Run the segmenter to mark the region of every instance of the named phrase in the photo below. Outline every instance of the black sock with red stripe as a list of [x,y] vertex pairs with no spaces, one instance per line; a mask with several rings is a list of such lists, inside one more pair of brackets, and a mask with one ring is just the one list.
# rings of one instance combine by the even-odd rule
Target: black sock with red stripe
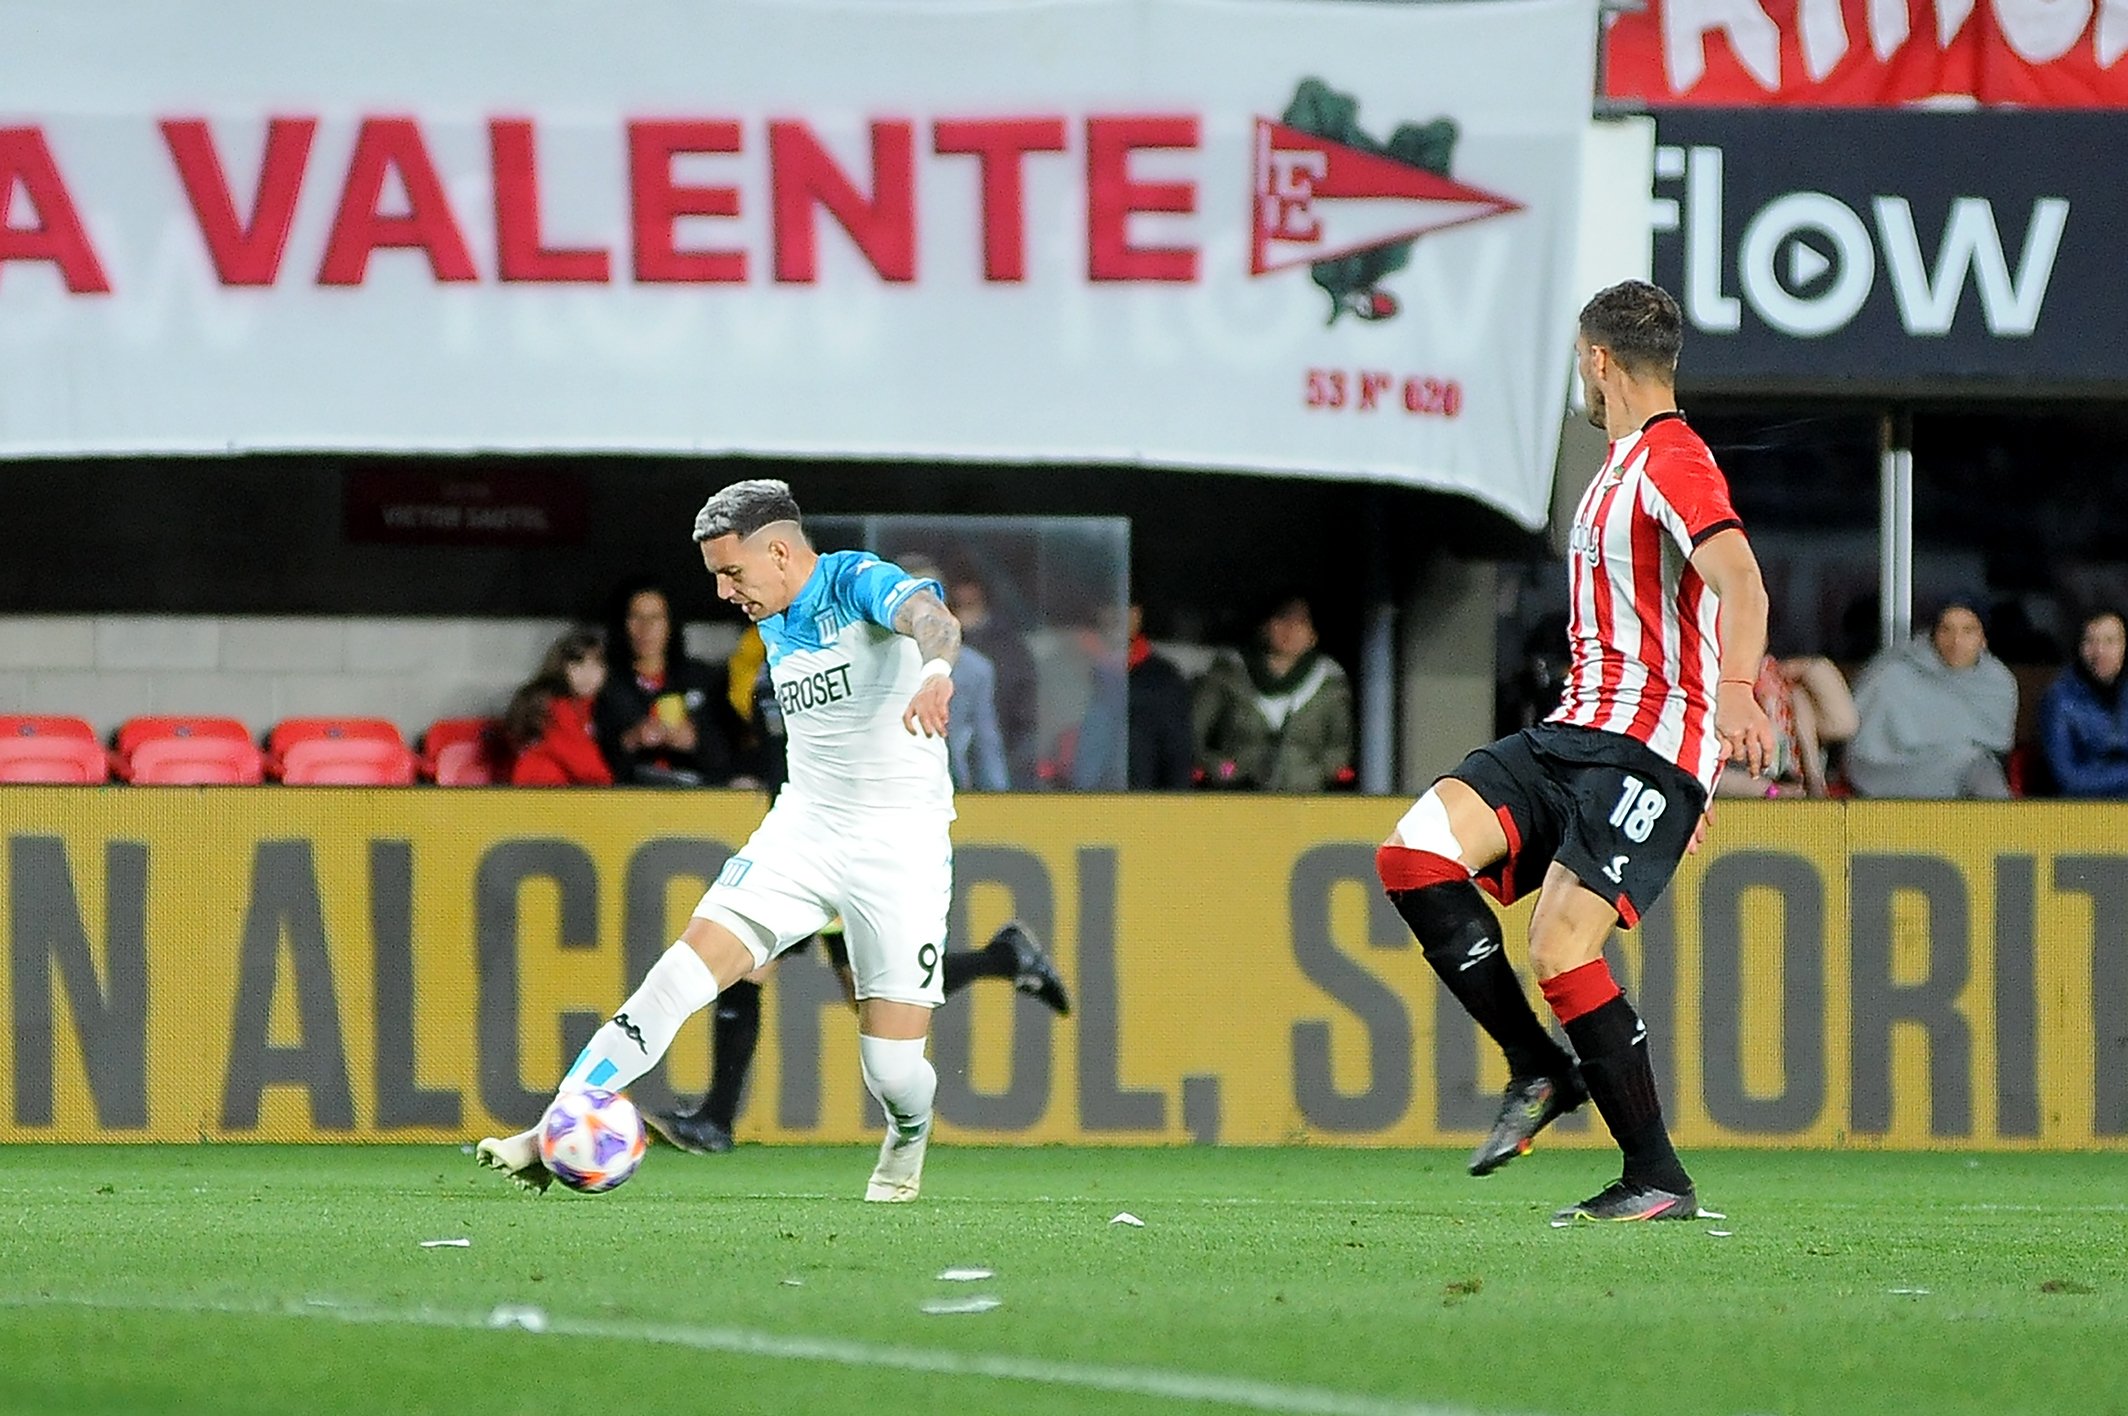
[[1542,982],[1543,991],[1578,1054],[1584,1083],[1624,1156],[1624,1179],[1680,1194],[1692,1185],[1667,1133],[1642,1022],[1613,979],[1606,962],[1600,959]]
[[1502,1050],[1515,1079],[1538,1077],[1565,1078],[1574,1063],[1539,1021],[1503,951],[1496,918],[1464,868],[1446,858],[1386,845],[1378,854],[1378,867],[1391,901],[1420,943],[1424,956],[1450,992]]

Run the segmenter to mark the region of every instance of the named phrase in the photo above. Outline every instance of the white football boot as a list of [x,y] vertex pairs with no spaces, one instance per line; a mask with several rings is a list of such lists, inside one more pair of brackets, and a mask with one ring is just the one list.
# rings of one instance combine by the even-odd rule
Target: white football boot
[[931,1124],[928,1117],[913,1135],[905,1138],[897,1127],[890,1125],[880,1151],[878,1163],[868,1182],[865,1199],[870,1202],[900,1203],[916,1200],[920,1193],[922,1172]]
[[474,1149],[479,1165],[502,1172],[516,1185],[533,1194],[544,1192],[552,1182],[552,1175],[540,1157],[538,1126],[505,1138],[483,1138]]

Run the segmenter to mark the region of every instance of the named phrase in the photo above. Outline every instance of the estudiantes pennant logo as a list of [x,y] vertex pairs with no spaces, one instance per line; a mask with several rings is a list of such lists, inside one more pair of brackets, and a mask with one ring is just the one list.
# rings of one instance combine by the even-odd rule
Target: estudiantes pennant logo
[[1400,305],[1379,281],[1408,262],[1412,242],[1423,234],[1520,210],[1520,202],[1454,180],[1448,173],[1458,130],[1450,118],[1400,125],[1383,144],[1358,127],[1356,100],[1311,77],[1301,82],[1280,121],[1257,118],[1255,134],[1251,274],[1258,276],[1304,264],[1331,299],[1330,323],[1346,312],[1368,321],[1394,317]]

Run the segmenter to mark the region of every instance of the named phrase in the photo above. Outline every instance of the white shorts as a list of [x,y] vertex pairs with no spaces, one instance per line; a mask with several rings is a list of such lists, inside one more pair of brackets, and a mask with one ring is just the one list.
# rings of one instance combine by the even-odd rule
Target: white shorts
[[730,929],[762,965],[818,931],[837,915],[842,917],[857,997],[936,1007],[944,1000],[943,957],[952,883],[952,852],[947,815],[893,812],[873,831],[847,817],[825,818],[792,803],[782,796],[737,855],[732,856],[693,913]]

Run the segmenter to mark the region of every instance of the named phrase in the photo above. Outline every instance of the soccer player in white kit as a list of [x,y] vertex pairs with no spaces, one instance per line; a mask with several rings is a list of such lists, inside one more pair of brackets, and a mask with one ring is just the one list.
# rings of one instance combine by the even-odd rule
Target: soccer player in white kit
[[[693,533],[719,592],[757,624],[767,647],[769,671],[787,732],[789,779],[765,819],[703,897],[685,931],[571,1065],[561,1090],[622,1090],[657,1063],[686,1019],[727,989],[841,914],[858,1003],[863,1081],[888,1116],[888,1129],[864,1198],[888,1203],[914,1200],[919,1192],[938,1079],[924,1049],[933,1011],[945,997],[942,962],[951,885],[950,823],[954,814],[945,735],[961,633],[938,585],[864,552],[817,553],[805,535],[790,487],[780,480],[748,480],[717,491],[697,515]],[[536,1129],[478,1143],[480,1162],[542,1190],[551,1178],[539,1158]]]

